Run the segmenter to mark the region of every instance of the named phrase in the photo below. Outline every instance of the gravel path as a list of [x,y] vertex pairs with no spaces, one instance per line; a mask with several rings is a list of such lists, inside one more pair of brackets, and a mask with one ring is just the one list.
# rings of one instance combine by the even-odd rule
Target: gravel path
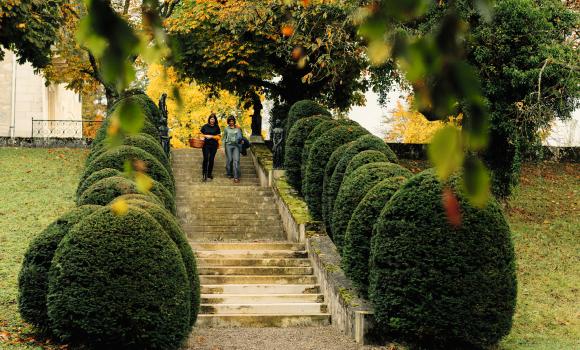
[[311,350],[367,350],[376,349],[395,350],[395,347],[359,346],[351,339],[336,329],[330,326],[325,327],[283,328],[198,328],[193,331],[187,345],[187,350]]

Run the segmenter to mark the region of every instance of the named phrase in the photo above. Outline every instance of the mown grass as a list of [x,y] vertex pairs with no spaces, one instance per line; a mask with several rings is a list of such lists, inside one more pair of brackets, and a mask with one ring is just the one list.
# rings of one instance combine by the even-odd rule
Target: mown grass
[[0,350],[52,348],[52,346],[34,337],[31,327],[23,323],[18,313],[17,300],[17,279],[24,254],[31,240],[56,218],[74,206],[74,195],[85,157],[86,151],[73,149],[42,149],[0,148]]

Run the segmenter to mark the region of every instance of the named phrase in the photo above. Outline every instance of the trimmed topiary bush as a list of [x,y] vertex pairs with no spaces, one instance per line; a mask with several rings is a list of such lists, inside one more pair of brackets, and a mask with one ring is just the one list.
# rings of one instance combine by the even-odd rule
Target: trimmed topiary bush
[[331,173],[326,174],[323,196],[323,216],[328,229],[332,217],[334,202],[343,180],[344,173],[351,160],[359,153],[366,150],[376,150],[385,154],[389,160],[389,162],[396,163],[398,159],[394,153],[382,139],[370,134],[368,135],[364,135],[355,140],[352,144],[344,153],[341,158],[333,169],[327,169],[327,171]]
[[24,256],[24,260],[18,277],[19,291],[18,304],[20,314],[25,321],[33,325],[43,332],[49,332],[49,322],[47,311],[48,274],[53,257],[58,245],[71,228],[80,221],[102,207],[98,206],[89,205],[75,208],[62,216],[52,223],[37,236],[30,244],[27,251]]
[[118,197],[115,199],[128,201],[133,200],[146,201],[159,206],[164,207],[164,205],[162,201],[156,196],[150,192],[151,193],[145,194],[141,193],[137,194],[126,194]]
[[352,158],[347,167],[345,171],[343,176],[343,180],[348,177],[351,173],[360,167],[367,164],[378,162],[389,162],[388,157],[383,153],[379,151],[373,150],[366,150],[368,151],[363,151],[358,154]]
[[328,110],[317,103],[311,100],[302,100],[293,104],[290,108],[286,122],[285,130],[290,131],[296,122],[301,119],[304,118],[318,115],[331,117],[331,114]]
[[138,160],[143,161],[145,168],[145,172],[153,179],[159,182],[174,195],[175,191],[173,179],[162,164],[149,153],[139,148],[132,146],[117,146],[106,151],[92,161],[86,168],[80,182],[82,183],[89,176],[95,172],[105,168],[111,168],[123,171],[125,162],[127,161],[132,162]]
[[318,125],[322,122],[329,119],[325,116],[314,116],[312,117],[304,118],[297,121],[292,128],[288,132],[285,145],[285,160],[284,165],[286,178],[289,184],[297,190],[301,192],[301,171],[302,151],[307,138],[310,132]]
[[402,176],[388,178],[383,180],[370,189],[357,206],[352,215],[344,235],[341,264],[346,275],[351,279],[361,296],[368,298],[368,271],[371,241],[373,228],[382,210],[391,197],[402,185],[408,179]]
[[95,183],[103,179],[108,178],[114,176],[122,176],[123,174],[122,172],[116,169],[109,168],[105,168],[100,170],[93,173],[78,185],[76,192],[76,201],[77,205],[79,204],[80,196],[91,186]]
[[377,162],[364,165],[355,170],[347,177],[344,180],[337,195],[333,210],[331,223],[332,231],[332,238],[340,254],[343,247],[344,235],[353,212],[370,189],[383,180],[387,178],[399,176],[407,178],[413,174],[410,171],[396,164],[387,162]]
[[326,194],[328,190],[328,186],[333,172],[342,156],[348,147],[349,147],[356,141],[352,141],[338,147],[331,155],[325,169],[323,181],[322,200],[322,216],[324,220],[326,232],[330,234],[330,222],[330,218],[327,212],[328,207],[325,202]]
[[340,125],[339,120],[327,120],[318,124],[308,135],[304,143],[304,146],[302,150],[301,161],[301,187],[300,191],[303,196],[304,193],[304,179],[306,175],[306,166],[312,144],[321,136],[329,130],[335,127]]
[[325,168],[330,157],[336,148],[359,137],[369,131],[359,126],[350,126],[349,125],[336,127],[328,131],[314,142],[311,148],[307,163],[306,174],[303,180],[303,184],[305,200],[309,208],[309,212],[314,219],[318,220],[322,220],[322,190]]
[[55,254],[49,273],[48,313],[53,333],[61,340],[74,346],[104,349],[177,349],[187,336],[190,328],[190,287],[183,261],[179,250],[157,221],[144,210],[130,206],[124,215],[116,215],[110,207],[104,207],[74,226],[61,242]]
[[121,103],[133,103],[139,107],[148,122],[152,124],[157,127],[160,125],[161,120],[161,113],[158,107],[153,100],[146,95],[144,91],[137,89],[129,90],[124,92],[120,98],[116,101],[108,111],[108,115],[112,115],[116,109],[120,106]]
[[430,347],[471,349],[486,348],[495,344],[510,331],[516,302],[516,281],[514,257],[514,250],[508,225],[497,202],[492,198],[484,209],[476,209],[469,204],[461,190],[457,177],[450,182],[457,197],[461,215],[461,225],[455,228],[449,224],[442,202],[443,187],[436,177],[433,170],[429,169],[413,177],[400,188],[386,205],[376,223],[371,244],[369,284],[369,294],[375,310],[375,318],[384,332],[399,336],[402,340],[422,344]]
[[[101,127],[97,131],[93,140],[91,144],[91,152],[101,147],[106,146],[105,144],[107,137],[107,130],[111,124],[113,117],[109,115],[102,123]],[[160,139],[159,132],[156,126],[149,122],[150,121],[145,120],[144,124],[140,132],[151,136],[156,139]]]
[[185,234],[174,217],[160,206],[146,200],[125,198],[128,204],[142,209],[148,212],[161,226],[176,245],[180,253],[184,263],[185,269],[187,273],[191,291],[191,306],[190,325],[194,325],[196,321],[199,309],[200,301],[200,283],[196,265],[196,261],[191,247],[188,242]]

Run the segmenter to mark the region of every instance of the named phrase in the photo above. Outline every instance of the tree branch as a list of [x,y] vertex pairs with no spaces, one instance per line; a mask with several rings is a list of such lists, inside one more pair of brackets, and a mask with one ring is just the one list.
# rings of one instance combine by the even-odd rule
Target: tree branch
[[172,14],[176,6],[180,1],[181,0],[166,0],[164,1],[163,1],[159,8],[159,13],[160,17],[165,18],[169,18]]

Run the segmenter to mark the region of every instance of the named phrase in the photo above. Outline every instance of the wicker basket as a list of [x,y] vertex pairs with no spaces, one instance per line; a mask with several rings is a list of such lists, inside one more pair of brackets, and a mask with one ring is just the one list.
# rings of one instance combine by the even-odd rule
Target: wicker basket
[[192,138],[190,139],[189,140],[190,146],[193,148],[202,148],[204,145],[204,140],[202,139],[196,138]]

